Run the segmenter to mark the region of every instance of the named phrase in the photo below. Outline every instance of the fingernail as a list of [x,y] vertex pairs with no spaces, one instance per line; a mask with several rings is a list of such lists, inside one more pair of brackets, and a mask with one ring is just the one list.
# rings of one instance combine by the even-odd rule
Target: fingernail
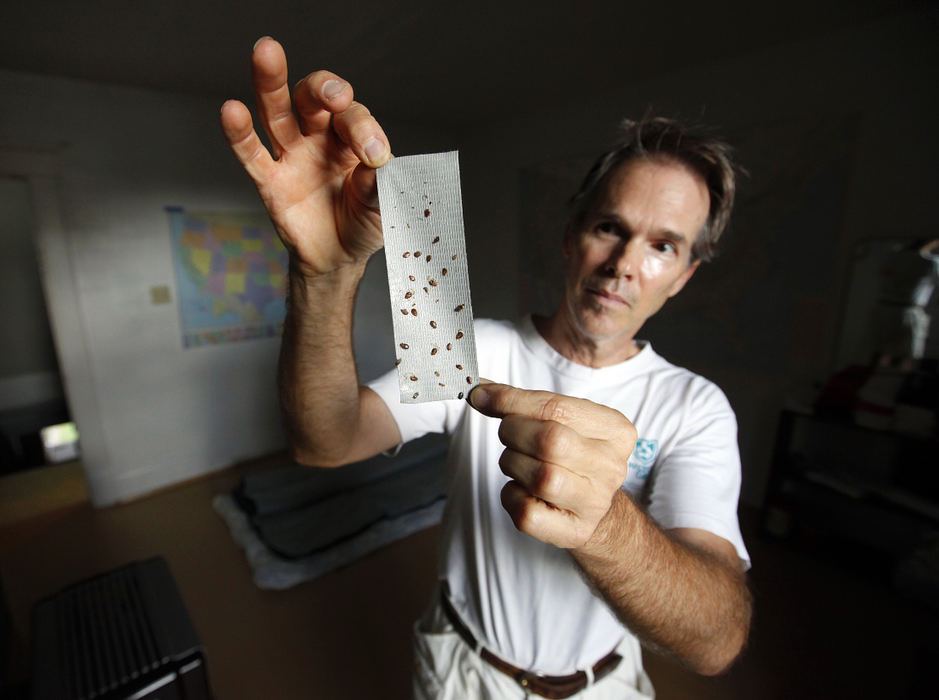
[[258,39],[255,43],[252,50],[256,49],[261,42],[267,39],[272,39],[272,37],[265,35]]
[[490,404],[490,395],[481,385],[477,385],[470,393],[467,399],[474,408],[481,411],[487,409]]
[[380,162],[383,158],[386,152],[386,147],[384,143],[378,139],[373,137],[367,141],[364,147],[364,152],[370,164],[375,164]]
[[346,83],[336,79],[330,79],[325,82],[322,89],[323,96],[328,102],[342,93],[346,87]]

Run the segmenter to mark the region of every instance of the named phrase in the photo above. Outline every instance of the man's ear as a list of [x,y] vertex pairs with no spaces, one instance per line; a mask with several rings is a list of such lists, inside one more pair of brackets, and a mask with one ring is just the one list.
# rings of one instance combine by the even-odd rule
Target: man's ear
[[696,271],[700,264],[701,260],[694,260],[682,274],[673,284],[669,291],[669,298],[673,297],[680,292]]

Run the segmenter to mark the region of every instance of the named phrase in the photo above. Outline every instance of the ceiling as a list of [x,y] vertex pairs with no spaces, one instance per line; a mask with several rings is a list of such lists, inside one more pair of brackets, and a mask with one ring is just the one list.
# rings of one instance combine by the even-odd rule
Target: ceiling
[[314,68],[328,67],[353,82],[359,98],[381,117],[454,125],[521,111],[541,110],[648,76],[829,32],[838,28],[873,20],[922,3],[911,0],[790,0],[784,4],[734,0],[718,4],[680,0],[656,3],[588,2],[520,2],[481,0],[457,5],[412,0],[322,3],[315,0],[198,2],[192,0],[67,2],[33,0],[4,3],[0,16],[5,35],[0,47],[0,68],[214,96],[250,98],[248,57],[255,39],[266,34],[281,40],[287,51],[293,81]]

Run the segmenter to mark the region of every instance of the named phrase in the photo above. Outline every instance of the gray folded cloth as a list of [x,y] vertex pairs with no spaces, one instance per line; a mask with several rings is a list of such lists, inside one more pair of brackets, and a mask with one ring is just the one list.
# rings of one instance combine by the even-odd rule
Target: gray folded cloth
[[295,464],[246,476],[232,494],[240,506],[248,515],[256,516],[283,512],[305,506],[391,474],[397,473],[429,460],[443,460],[447,450],[447,439],[443,435],[431,434],[403,446],[395,456],[380,455],[364,461],[338,468],[306,467]]
[[441,457],[426,461],[350,490],[346,490],[303,507],[283,512],[254,516],[251,520],[260,537],[266,542],[272,551],[283,557],[293,559],[306,556],[354,536],[380,521],[391,519],[430,505],[444,498],[446,489],[445,460]]
[[259,537],[272,552],[285,559],[303,558],[354,537],[380,522],[394,519],[444,500],[446,491],[446,440],[439,435],[409,444],[393,457],[381,456],[341,468],[321,468],[293,465],[245,477],[233,495]]
[[213,500],[213,507],[226,523],[234,540],[244,551],[256,584],[262,589],[283,590],[307,581],[354,562],[360,558],[387,545],[440,522],[445,503],[442,499],[427,507],[418,509],[392,519],[381,520],[358,534],[308,556],[297,559],[286,559],[273,553],[257,534],[244,511],[240,508],[230,494],[218,494]]

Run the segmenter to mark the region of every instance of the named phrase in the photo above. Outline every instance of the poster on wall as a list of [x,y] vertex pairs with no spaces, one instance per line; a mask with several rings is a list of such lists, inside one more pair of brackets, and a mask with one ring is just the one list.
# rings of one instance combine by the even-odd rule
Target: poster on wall
[[188,211],[180,207],[167,207],[170,222],[183,348],[194,348],[275,336],[281,334],[285,313],[285,289],[287,266],[287,253],[265,214]]

